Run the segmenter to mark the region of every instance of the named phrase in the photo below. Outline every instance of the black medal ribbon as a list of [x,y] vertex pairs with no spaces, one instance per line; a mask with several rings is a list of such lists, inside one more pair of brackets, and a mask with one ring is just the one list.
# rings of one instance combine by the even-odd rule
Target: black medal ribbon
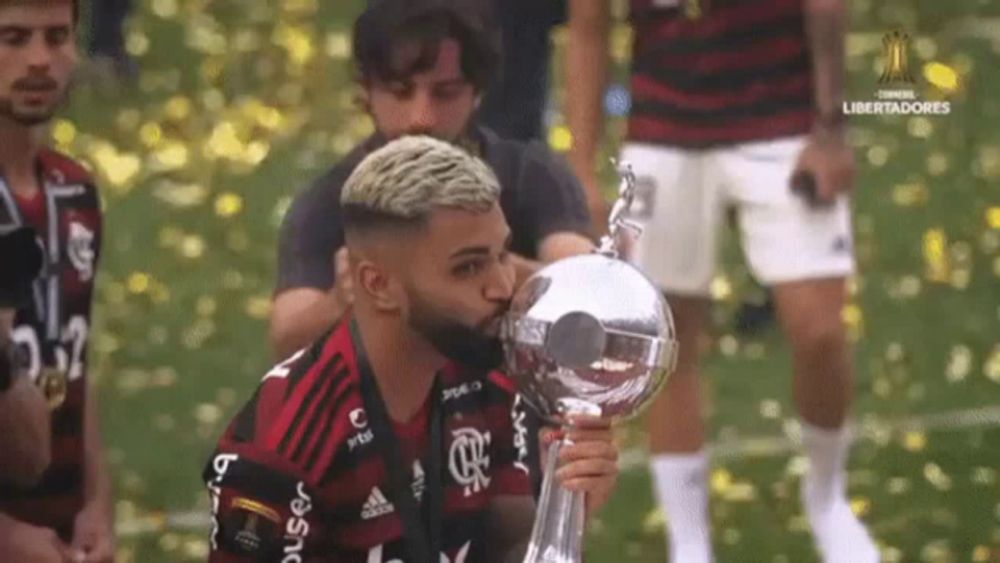
[[[44,247],[42,267],[33,284],[33,296],[29,299],[34,305],[35,319],[42,332],[38,334],[40,342],[40,369],[58,369],[56,350],[60,347],[61,281],[59,276],[60,264],[57,258],[60,245],[59,232],[59,212],[56,201],[50,191],[39,163],[36,168],[37,180],[45,200],[48,228],[48,233],[37,233],[46,237],[47,243]],[[7,184],[4,178],[0,177],[0,195],[7,206],[13,226],[18,227],[30,227],[18,208],[13,191]],[[68,373],[63,373],[61,377],[66,378]]]
[[436,376],[431,391],[430,434],[430,448],[425,460],[425,489],[419,506],[411,486],[412,464],[406,464],[403,458],[403,452],[399,439],[394,430],[365,349],[356,321],[352,318],[349,324],[360,376],[362,398],[374,436],[374,442],[380,450],[389,478],[389,499],[394,505],[402,521],[403,534],[412,563],[439,563],[440,557],[444,493],[442,480],[443,458],[443,415],[440,378]]

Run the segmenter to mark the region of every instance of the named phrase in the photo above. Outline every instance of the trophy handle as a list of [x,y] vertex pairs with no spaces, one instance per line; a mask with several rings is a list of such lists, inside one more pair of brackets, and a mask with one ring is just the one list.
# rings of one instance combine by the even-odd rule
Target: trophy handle
[[546,455],[545,470],[537,514],[524,563],[580,563],[582,559],[582,547],[585,519],[585,493],[568,491],[557,482],[555,475],[558,463],[559,451],[569,442],[565,439],[552,443]]

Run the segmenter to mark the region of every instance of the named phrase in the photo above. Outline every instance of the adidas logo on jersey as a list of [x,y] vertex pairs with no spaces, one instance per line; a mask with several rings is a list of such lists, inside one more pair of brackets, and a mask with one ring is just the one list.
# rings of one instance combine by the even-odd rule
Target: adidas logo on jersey
[[388,500],[380,489],[377,486],[372,488],[371,492],[362,507],[361,517],[365,520],[376,518],[390,513],[394,511],[394,506]]

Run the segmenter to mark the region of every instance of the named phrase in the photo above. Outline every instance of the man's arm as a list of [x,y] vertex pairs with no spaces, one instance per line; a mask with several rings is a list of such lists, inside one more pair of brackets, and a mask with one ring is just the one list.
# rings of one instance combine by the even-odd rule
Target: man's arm
[[799,158],[793,178],[803,173],[809,173],[815,180],[818,201],[827,203],[832,202],[839,193],[851,191],[855,169],[853,154],[846,140],[845,118],[842,112],[845,67],[844,58],[844,47],[847,25],[846,0],[805,0],[805,28],[812,64],[814,99],[817,115],[809,141]]
[[115,551],[114,524],[114,507],[110,474],[107,463],[100,425],[100,419],[95,388],[87,389],[87,396],[84,408],[84,507],[75,519],[72,547],[76,553],[81,555],[86,563],[102,563],[111,561]]
[[525,280],[546,265],[559,260],[573,256],[591,252],[594,248],[593,242],[588,238],[576,233],[568,232],[558,232],[547,236],[539,246],[539,260],[531,260],[518,255],[513,255],[512,258],[515,268],[517,286],[521,285]]
[[51,423],[49,409],[40,390],[25,378],[16,375],[10,351],[13,344],[10,338],[15,313],[13,309],[0,309],[0,369],[7,380],[11,382],[9,388],[0,392],[0,475],[0,479],[22,487],[30,487],[37,483],[51,461]]
[[269,336],[276,359],[283,359],[310,344],[337,321],[347,310],[351,302],[349,264],[346,253],[334,188],[342,180],[337,173],[323,178],[296,198],[282,225],[278,253],[278,279],[270,317]]
[[348,311],[353,300],[349,260],[346,248],[340,248],[334,256],[333,268],[335,279],[333,288],[327,291],[306,287],[293,288],[279,293],[274,299],[270,322],[270,338],[278,359],[288,358],[295,352],[308,346],[333,325]]
[[[28,488],[37,484],[51,460],[51,424],[49,408],[40,390],[25,378],[19,376],[8,390],[0,393],[0,475],[0,479],[20,487]],[[7,361],[1,357],[0,361]]]
[[596,159],[603,132],[604,120],[602,98],[608,79],[609,58],[610,8],[608,0],[570,0],[566,68],[572,75],[566,82],[566,116],[572,138],[569,160],[574,172],[584,185],[588,204],[596,232],[601,233],[607,228],[603,223],[607,218],[608,207],[602,195],[597,177]]
[[212,509],[212,520],[209,542],[210,551],[208,559],[209,563],[246,563],[283,560],[314,561],[329,557],[328,535],[321,505],[321,498],[294,470],[277,467],[275,456],[266,454],[247,443],[227,443],[225,437],[221,446],[212,456],[203,474],[209,492]]
[[845,0],[805,0],[805,29],[812,60],[814,96],[820,126],[839,126],[841,122],[844,93],[845,58],[844,47],[847,24]]

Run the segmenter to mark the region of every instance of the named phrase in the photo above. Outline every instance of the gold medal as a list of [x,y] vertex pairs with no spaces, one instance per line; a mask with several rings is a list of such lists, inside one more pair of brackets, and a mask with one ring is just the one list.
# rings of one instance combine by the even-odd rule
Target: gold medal
[[68,388],[68,379],[65,372],[53,367],[45,367],[40,370],[38,381],[38,385],[47,401],[49,407],[53,410],[58,408],[64,403],[67,396]]

